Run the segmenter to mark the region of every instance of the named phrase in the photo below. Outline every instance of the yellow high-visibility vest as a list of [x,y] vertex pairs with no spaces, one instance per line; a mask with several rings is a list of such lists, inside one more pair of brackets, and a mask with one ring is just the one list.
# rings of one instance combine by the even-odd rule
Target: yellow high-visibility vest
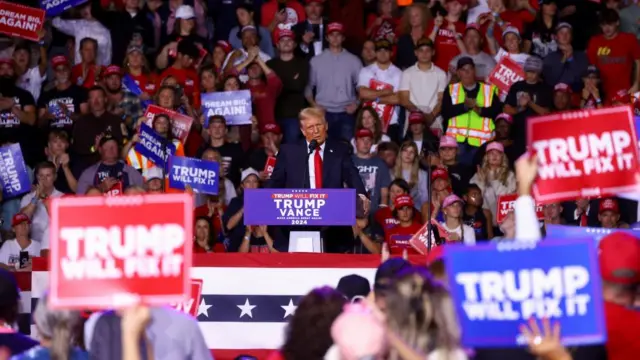
[[[457,142],[462,143],[467,142],[470,146],[479,147],[493,138],[495,126],[492,118],[484,118],[472,110],[470,110],[466,113],[449,119],[446,135],[455,138]],[[493,99],[493,95],[498,93],[495,86],[479,82],[479,90],[476,99],[476,103],[481,107],[490,107]],[[453,105],[464,104],[466,95],[462,83],[449,84],[449,90]]]

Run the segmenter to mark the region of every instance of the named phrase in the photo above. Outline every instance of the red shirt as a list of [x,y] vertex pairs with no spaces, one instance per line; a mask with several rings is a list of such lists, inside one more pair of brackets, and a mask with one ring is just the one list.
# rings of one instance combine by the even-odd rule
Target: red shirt
[[[275,27],[272,36],[275,45],[277,42],[275,36],[277,32],[276,29],[283,28],[292,29],[290,28],[298,23],[306,20],[306,14],[303,6],[297,0],[288,0],[286,3],[286,10],[287,16],[285,21]],[[277,0],[272,0],[263,4],[261,8],[261,20],[260,25],[263,27],[268,28],[279,9]]]
[[385,241],[388,245],[390,254],[399,255],[397,254],[402,254],[404,249],[407,249],[410,255],[414,254],[421,255],[409,243],[410,238],[421,229],[422,225],[418,222],[414,222],[408,227],[404,227],[397,225],[385,231]]
[[164,71],[158,80],[158,89],[164,79],[169,76],[176,78],[178,84],[182,86],[184,92],[190,100],[192,106],[198,110],[200,107],[200,90],[198,74],[192,69],[178,69],[172,66]]
[[[73,66],[71,70],[71,79],[74,83],[87,89],[97,85],[101,78],[100,74],[105,70],[105,66],[89,66],[87,72],[83,78],[83,73],[82,64],[78,64]],[[98,70],[98,74],[96,74],[96,67]]]
[[263,82],[257,85],[251,83],[251,81],[247,82],[247,87],[250,91],[254,107],[253,112],[257,118],[260,126],[264,124],[275,124],[275,111],[276,101],[282,90],[282,83],[278,76],[273,72],[266,77],[266,83]]
[[[439,29],[436,35],[434,43],[435,49],[435,57],[434,61],[435,65],[446,72],[449,70],[449,64],[454,57],[460,54],[460,51],[457,45],[456,35],[465,33],[466,24],[460,21],[455,22],[456,33],[455,33],[449,29],[449,22],[445,19],[442,26]],[[433,31],[434,21],[432,20],[429,25],[427,32],[427,36]]]
[[[382,39],[392,40],[390,36],[394,37],[392,42],[395,42],[399,36],[398,27],[400,20],[396,18],[385,18],[380,25],[373,27],[368,38],[375,41]],[[376,14],[370,14],[367,18],[366,29],[370,28],[379,16]]]
[[[387,206],[378,209],[374,215],[374,220],[385,232],[391,228],[399,224],[399,221],[394,218],[392,213],[392,209]],[[421,212],[415,209],[414,210],[414,222],[421,223],[422,219]]]
[[604,303],[605,317],[607,332],[607,341],[606,345],[609,360],[633,360],[637,359],[640,352],[640,336],[636,333],[640,327],[640,312],[625,307],[620,305],[605,301]]
[[132,78],[138,87],[144,92],[145,92],[151,96],[155,95],[157,88],[157,80],[155,74],[146,74],[134,75],[129,73],[128,75]]
[[600,72],[600,77],[603,84],[604,95],[601,94],[602,99],[611,97],[619,90],[628,90],[632,85],[631,77],[634,65],[634,61],[640,59],[640,47],[635,36],[629,33],[618,33],[613,39],[607,39],[602,35],[592,37],[587,48],[587,55],[590,63],[595,65]]

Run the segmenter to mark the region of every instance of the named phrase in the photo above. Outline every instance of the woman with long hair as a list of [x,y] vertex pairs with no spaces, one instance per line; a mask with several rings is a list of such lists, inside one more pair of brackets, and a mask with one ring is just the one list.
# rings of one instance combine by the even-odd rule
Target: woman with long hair
[[125,76],[128,75],[142,91],[140,98],[143,102],[150,99],[155,95],[157,80],[155,74],[150,71],[148,61],[144,55],[141,47],[133,46],[129,46],[125,58],[123,66]]
[[295,360],[323,360],[328,350],[332,345],[331,327],[335,319],[340,315],[347,300],[342,293],[330,287],[321,287],[313,290],[301,299],[287,327],[285,341],[277,356],[270,357],[270,359]]
[[[474,230],[469,226],[463,223],[463,200],[453,193],[442,200],[442,204],[436,203],[436,210],[441,206],[444,214],[444,221],[440,223],[447,230],[449,242],[462,242],[468,245],[474,245],[476,241]],[[436,212],[438,212],[434,210],[434,216]]]
[[[371,153],[375,153],[377,150],[377,145],[381,142],[386,142],[391,141],[387,135],[383,133],[382,122],[378,114],[372,106],[363,106],[357,114],[355,129],[356,134],[361,129],[369,129],[373,134],[373,145],[371,148]],[[355,138],[352,138],[351,143],[355,152]]]
[[420,162],[418,149],[414,141],[404,141],[400,149],[400,155],[396,162],[393,172],[394,178],[401,178],[408,182],[411,189],[411,195],[415,202],[417,208],[421,208],[423,203],[428,200],[427,178],[427,174],[424,170],[420,169],[419,160]]
[[32,315],[40,341],[40,345],[21,355],[11,358],[16,360],[39,359],[46,358],[60,360],[81,360],[90,359],[87,352],[75,346],[77,340],[74,335],[74,330],[82,320],[80,312],[72,310],[52,310],[49,306],[48,300],[49,295],[46,293],[38,299],[37,305]]
[[194,228],[193,253],[204,253],[215,252],[214,247],[216,244],[216,235],[211,222],[210,218],[202,216],[198,216],[195,221]]
[[199,76],[200,78],[201,94],[205,94],[212,93],[216,92],[218,85],[218,74],[215,69],[211,66],[204,66],[200,71]]
[[471,178],[470,183],[476,184],[482,191],[485,207],[491,211],[493,218],[493,223],[494,229],[497,225],[497,201],[499,196],[516,193],[516,180],[514,172],[509,169],[508,159],[504,152],[504,146],[498,142],[492,142],[487,146],[485,155],[482,162],[482,165],[478,167],[476,174]]
[[415,217],[416,210],[414,206],[413,200],[410,195],[403,195],[396,196],[394,203],[394,209],[392,212],[393,218],[397,221],[397,225],[387,228],[384,232],[385,238],[384,240],[388,247],[391,254],[401,254],[405,251],[411,254],[419,254],[409,243],[409,239],[422,228],[419,218]]
[[431,18],[431,13],[427,5],[423,3],[417,3],[415,2],[404,10],[402,18],[400,22],[399,31],[400,35],[397,44],[396,65],[402,70],[414,65],[417,61],[414,50],[416,42],[421,38],[424,37],[427,30],[428,23]]
[[557,9],[557,5],[555,1],[543,1],[534,21],[528,25],[523,37],[524,41],[523,49],[525,53],[536,55],[541,58],[546,57],[549,53],[554,52],[558,49],[558,45],[556,41],[556,26],[558,22]]

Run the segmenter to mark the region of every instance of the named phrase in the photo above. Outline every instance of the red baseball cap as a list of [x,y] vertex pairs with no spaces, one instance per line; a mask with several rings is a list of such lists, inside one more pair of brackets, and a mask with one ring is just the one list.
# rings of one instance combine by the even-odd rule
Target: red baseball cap
[[573,91],[572,90],[570,86],[564,83],[559,83],[555,85],[554,90],[555,91],[564,92],[568,94],[572,94]]
[[14,64],[14,60],[11,58],[0,58],[0,65],[3,64],[7,64],[13,66]]
[[16,213],[12,218],[12,227],[14,227],[24,222],[30,223],[30,219],[26,214],[20,213]]
[[277,34],[277,40],[279,41],[282,39],[287,37],[290,38],[294,39],[295,37],[294,33],[292,30],[288,29],[280,29]]
[[52,66],[54,69],[59,66],[64,65],[68,66],[69,65],[69,61],[68,60],[65,56],[61,55],[57,55],[59,56],[54,56],[51,60]]
[[465,33],[470,30],[475,30],[480,33],[481,33],[481,29],[479,25],[475,23],[469,23],[471,24],[467,24],[467,26],[464,31]]
[[618,284],[631,285],[640,283],[640,239],[625,232],[614,232],[602,238],[599,244],[599,259],[601,276],[603,280]]
[[460,4],[464,6],[468,5],[468,0],[445,0],[445,3],[447,3],[455,1],[459,2]]
[[371,137],[373,137],[373,133],[371,130],[364,128],[360,129],[356,132],[356,138]]
[[260,126],[260,134],[273,133],[280,136],[281,132],[280,126],[274,123],[267,123]]
[[397,196],[394,200],[394,207],[397,209],[407,206],[409,207],[413,207],[415,205],[411,196],[404,194],[406,195],[401,195]]
[[233,49],[233,48],[228,42],[223,40],[220,40],[216,42],[216,46],[217,46],[223,49],[223,50],[226,54],[230,53]]
[[308,4],[306,5],[314,3],[323,4],[324,2],[324,0],[306,0],[306,4]]
[[606,211],[611,211],[616,213],[620,213],[619,206],[617,200],[611,198],[607,198],[600,201],[599,208],[599,214],[600,214]]
[[514,123],[513,122],[513,120],[512,116],[506,113],[500,113],[496,118],[496,123],[498,119],[499,120],[503,120],[510,124]]
[[422,112],[418,111],[412,111],[409,116],[409,123],[410,125],[415,124],[424,124],[424,115]]
[[344,28],[342,24],[338,22],[331,22],[333,23],[329,23],[327,27],[327,34],[328,34],[335,31],[342,33],[344,33]]
[[122,73],[122,72],[120,67],[116,65],[109,65],[105,70],[104,74],[105,78],[106,76],[115,75],[121,75]]
[[437,179],[440,179],[449,180],[449,178],[448,171],[445,169],[440,167],[433,170],[431,176],[431,180],[433,181]]
[[453,137],[444,135],[440,139],[439,148],[458,148],[458,142]]

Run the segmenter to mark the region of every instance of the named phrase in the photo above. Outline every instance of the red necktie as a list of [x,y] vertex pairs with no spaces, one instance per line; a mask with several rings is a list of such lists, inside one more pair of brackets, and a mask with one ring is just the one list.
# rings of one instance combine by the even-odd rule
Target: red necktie
[[580,217],[580,227],[587,227],[588,223],[588,218],[586,214],[584,212]]
[[315,152],[314,159],[315,184],[315,188],[318,189],[322,188],[322,169],[323,161],[320,152],[320,148],[318,147]]

